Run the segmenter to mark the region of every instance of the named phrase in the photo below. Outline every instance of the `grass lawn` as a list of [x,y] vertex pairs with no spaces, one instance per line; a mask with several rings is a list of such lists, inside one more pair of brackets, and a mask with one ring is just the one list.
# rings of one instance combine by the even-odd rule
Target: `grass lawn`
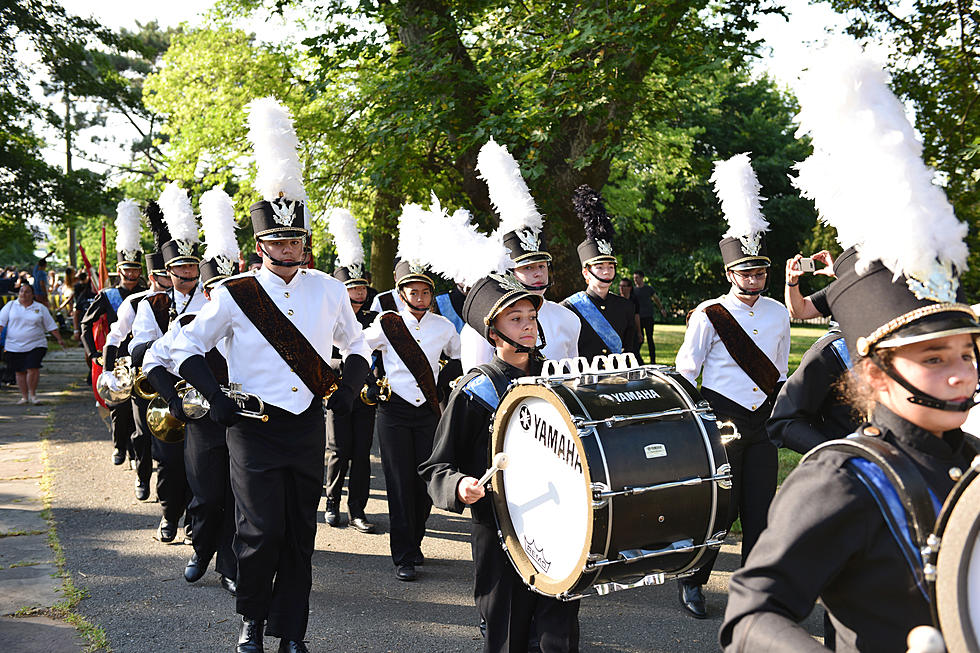
[[[654,340],[656,344],[656,362],[660,364],[673,365],[677,351],[684,340],[685,325],[656,325],[654,332]],[[812,344],[815,340],[826,332],[826,328],[818,327],[802,327],[793,326],[791,330],[791,347],[789,359],[789,373],[793,372],[799,364],[803,354]],[[787,449],[779,449],[779,460],[778,481],[779,485],[799,462],[801,455]],[[646,361],[649,357],[649,350],[645,343],[641,352]],[[737,521],[732,530],[737,533],[741,531],[740,525]]]

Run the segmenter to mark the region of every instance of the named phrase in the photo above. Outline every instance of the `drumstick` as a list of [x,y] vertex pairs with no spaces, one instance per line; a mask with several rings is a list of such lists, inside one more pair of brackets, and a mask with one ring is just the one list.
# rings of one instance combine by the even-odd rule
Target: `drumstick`
[[477,486],[484,486],[497,471],[506,469],[510,460],[506,453],[500,452],[495,455],[492,462],[492,465],[478,481]]

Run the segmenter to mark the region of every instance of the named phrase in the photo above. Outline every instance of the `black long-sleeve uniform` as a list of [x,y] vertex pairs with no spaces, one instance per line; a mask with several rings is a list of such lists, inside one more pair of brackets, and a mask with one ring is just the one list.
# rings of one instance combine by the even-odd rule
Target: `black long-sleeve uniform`
[[[532,618],[540,641],[540,648],[544,653],[577,651],[579,642],[578,601],[564,602],[532,592],[514,570],[500,544],[491,499],[486,496],[470,506],[473,519],[471,537],[472,553],[475,566],[474,593],[476,605],[487,624],[483,650],[487,653],[501,651],[526,653],[527,649]],[[446,510],[461,513],[466,506],[457,496],[457,486],[464,476],[480,477],[490,465],[489,446],[489,426],[494,413],[464,391],[465,383],[481,372],[475,371],[465,375],[452,394],[437,427],[431,457],[418,468],[434,504]],[[527,374],[509,365],[495,356],[489,364],[510,381]]]
[[[744,565],[730,580],[728,605],[719,640],[726,651],[793,651],[824,650],[797,624],[807,616],[819,596],[829,612],[836,631],[836,652],[904,652],[907,634],[914,626],[932,623],[928,604],[869,490],[846,464],[848,454],[835,452],[801,464],[786,480],[772,504],[768,525]],[[952,467],[967,469],[975,448],[958,428],[938,438],[879,405],[870,421],[886,441],[908,456],[940,503],[955,485],[948,472]]]
[[[608,321],[621,339],[624,352],[631,351],[636,338],[635,311],[633,302],[621,296],[610,292],[605,298],[601,298],[591,290],[586,290],[587,296]],[[561,305],[575,312],[582,324],[578,342],[578,355],[590,359],[597,355],[606,355],[610,352],[605,342],[601,339],[592,326],[575,308],[566,298]]]
[[790,376],[778,393],[767,427],[770,438],[776,446],[789,448],[799,453],[805,453],[821,443],[853,433],[858,425],[849,408],[837,395],[834,389],[835,384],[847,370],[847,366],[835,349],[835,342],[842,341],[843,335],[834,329],[820,338],[804,354],[797,370]]

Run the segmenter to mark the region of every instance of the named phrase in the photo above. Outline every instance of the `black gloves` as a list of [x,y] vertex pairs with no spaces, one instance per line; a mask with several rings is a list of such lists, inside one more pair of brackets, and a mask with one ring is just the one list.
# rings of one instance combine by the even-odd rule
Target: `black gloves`
[[354,401],[358,396],[370,371],[369,363],[361,355],[351,354],[343,362],[343,373],[339,387],[330,397],[327,402],[327,409],[331,410],[338,416],[344,416],[351,413]]
[[148,381],[159,394],[167,403],[171,414],[176,418],[184,422],[190,421],[183,411],[182,407],[182,403],[174,387],[177,379],[160,365],[151,369],[146,375]]
[[118,353],[118,346],[106,345],[102,353],[103,363],[103,369],[108,372],[113,372]]
[[203,356],[196,355],[189,358],[179,367],[180,376],[200,391],[210,404],[210,416],[213,421],[227,427],[232,426],[242,418],[236,413],[239,409],[237,404],[221,391],[220,387]]
[[130,353],[131,354],[132,366],[134,370],[141,368],[146,351],[152,346],[153,341],[149,341],[147,342],[141,343],[131,348]]

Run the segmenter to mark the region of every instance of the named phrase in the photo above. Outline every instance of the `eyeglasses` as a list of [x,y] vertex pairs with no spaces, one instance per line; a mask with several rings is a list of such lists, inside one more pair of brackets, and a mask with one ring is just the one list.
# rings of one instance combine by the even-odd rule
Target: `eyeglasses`
[[749,274],[738,271],[731,271],[741,279],[746,280],[751,280],[756,279],[760,280],[765,278],[768,274],[767,270],[762,272],[753,274]]

